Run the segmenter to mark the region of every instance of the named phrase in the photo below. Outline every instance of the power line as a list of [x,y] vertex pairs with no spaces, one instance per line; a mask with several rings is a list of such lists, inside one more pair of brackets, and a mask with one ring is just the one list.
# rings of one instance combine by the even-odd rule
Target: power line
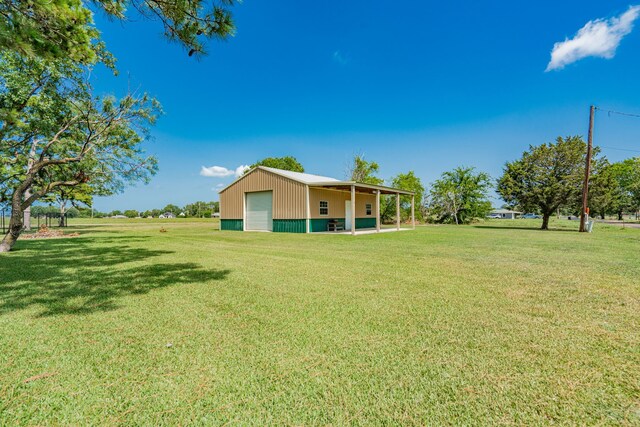
[[[613,114],[628,117],[636,118],[640,118],[640,114],[630,113],[613,110],[609,110],[603,109],[599,107],[595,107],[595,111],[601,111],[607,113],[609,117]],[[640,153],[640,150],[629,149],[613,147],[603,146],[601,145],[598,147],[612,150],[623,151],[629,152]]]
[[599,145],[598,147],[601,148],[613,150],[624,151],[631,152],[635,152],[640,153],[640,150],[628,149],[613,147],[611,147]]
[[595,109],[606,113],[610,116],[612,114],[620,115],[628,117],[640,118],[640,114],[629,113],[616,111],[614,110],[605,110],[601,108],[597,107]]

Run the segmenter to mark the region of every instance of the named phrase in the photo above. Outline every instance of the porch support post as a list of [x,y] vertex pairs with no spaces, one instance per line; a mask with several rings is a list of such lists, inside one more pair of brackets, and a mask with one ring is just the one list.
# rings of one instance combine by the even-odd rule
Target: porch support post
[[306,222],[306,233],[310,233],[310,194],[309,185],[306,185],[305,200],[306,198],[306,216],[305,214]]
[[415,229],[415,195],[412,195],[411,206],[411,212],[412,228]]
[[376,193],[376,232],[380,232],[381,225],[380,210],[380,190],[377,190]]
[[396,193],[396,225],[398,232],[400,229],[400,194],[398,193]]
[[355,235],[356,231],[355,227],[356,221],[356,205],[355,200],[356,194],[355,189],[355,185],[351,185],[351,235]]

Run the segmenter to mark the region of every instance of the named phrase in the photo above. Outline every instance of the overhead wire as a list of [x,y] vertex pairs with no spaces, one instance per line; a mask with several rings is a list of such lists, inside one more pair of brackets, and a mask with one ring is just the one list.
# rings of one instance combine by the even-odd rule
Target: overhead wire
[[[617,115],[634,118],[640,118],[640,114],[630,113],[604,109],[599,107],[595,107],[596,111],[600,111],[606,113],[610,118],[612,114]],[[600,148],[603,148],[613,150],[640,153],[640,150],[622,148],[605,146],[599,145]]]

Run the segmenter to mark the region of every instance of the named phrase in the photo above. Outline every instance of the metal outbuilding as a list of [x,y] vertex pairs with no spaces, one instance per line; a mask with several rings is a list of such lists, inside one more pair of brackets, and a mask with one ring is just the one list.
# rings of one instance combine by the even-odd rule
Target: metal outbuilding
[[221,230],[290,232],[299,233],[337,231],[345,230],[355,234],[357,229],[374,229],[380,232],[380,195],[385,194],[394,195],[396,199],[396,227],[400,230],[400,195],[411,195],[411,224],[415,226],[415,201],[414,193],[399,189],[350,181],[343,181],[327,177],[260,166],[247,172],[228,186],[219,191]]

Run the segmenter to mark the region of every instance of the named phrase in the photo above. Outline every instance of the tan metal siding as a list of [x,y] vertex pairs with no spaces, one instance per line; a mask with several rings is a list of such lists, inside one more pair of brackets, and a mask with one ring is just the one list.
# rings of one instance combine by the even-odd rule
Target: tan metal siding
[[244,193],[251,192],[273,190],[273,219],[305,219],[305,185],[281,176],[260,169],[256,169],[220,193],[220,201],[221,219],[243,219],[243,207]]
[[[375,218],[375,195],[371,194],[360,194],[356,193],[356,218],[363,218],[368,217]],[[371,204],[371,215],[366,215],[366,203]]]
[[[312,219],[327,218],[345,218],[345,202],[351,199],[350,192],[337,191],[314,188],[310,188],[310,207]],[[356,218],[370,217],[375,218],[375,195],[369,194],[356,193]],[[320,215],[319,201],[329,201],[329,215]],[[366,203],[372,203],[372,214],[369,216],[366,215]]]

